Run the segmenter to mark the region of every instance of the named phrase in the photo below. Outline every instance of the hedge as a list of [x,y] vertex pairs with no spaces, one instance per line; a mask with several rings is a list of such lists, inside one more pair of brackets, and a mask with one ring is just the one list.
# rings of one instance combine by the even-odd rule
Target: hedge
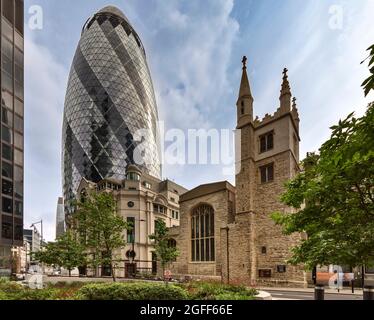
[[76,294],[76,298],[82,300],[187,300],[189,297],[187,291],[180,287],[169,284],[170,285],[151,283],[106,283],[104,284],[88,284],[79,289]]
[[254,289],[242,286],[223,284],[216,282],[192,282],[184,286],[188,291],[190,295],[191,299],[198,300],[252,300],[258,292]]

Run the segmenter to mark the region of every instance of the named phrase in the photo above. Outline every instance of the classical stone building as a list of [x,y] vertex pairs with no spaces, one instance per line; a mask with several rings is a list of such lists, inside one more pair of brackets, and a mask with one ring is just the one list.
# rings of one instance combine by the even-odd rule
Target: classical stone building
[[[152,242],[148,237],[154,233],[156,221],[161,218],[168,227],[178,226],[180,219],[179,199],[187,190],[181,186],[169,180],[163,181],[144,172],[134,165],[128,165],[124,180],[108,179],[101,180],[97,183],[91,182],[83,178],[78,188],[78,194],[82,197],[92,192],[112,192],[117,200],[118,213],[128,222],[133,225],[133,229],[125,234],[127,245],[119,254],[121,262],[119,263],[119,267],[116,271],[116,275],[120,277],[131,276],[135,267],[138,272],[143,273],[157,273],[157,267],[156,258],[153,251],[153,246]],[[109,268],[99,268],[99,270],[89,272],[99,275],[110,276],[111,272]]]
[[301,267],[288,266],[286,261],[290,256],[290,250],[300,239],[302,235],[284,236],[280,226],[276,226],[270,216],[274,211],[287,212],[291,210],[280,202],[279,198],[284,189],[285,182],[295,176],[299,171],[299,121],[296,99],[292,97],[286,69],[284,69],[280,97],[280,106],[273,115],[267,115],[261,120],[253,117],[253,100],[246,69],[246,57],[244,57],[242,76],[237,104],[237,143],[240,151],[236,156],[236,187],[231,186],[227,181],[198,187],[184,194],[181,198],[181,217],[180,226],[170,230],[170,236],[175,239],[181,254],[171,268],[175,274],[179,275],[220,277],[223,281],[234,283],[302,286],[306,285],[306,275]]

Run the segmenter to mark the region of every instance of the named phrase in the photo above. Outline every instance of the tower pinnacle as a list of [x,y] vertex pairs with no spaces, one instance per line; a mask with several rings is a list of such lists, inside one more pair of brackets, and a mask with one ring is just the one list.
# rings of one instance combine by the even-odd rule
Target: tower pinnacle
[[237,115],[238,127],[245,125],[253,121],[253,102],[254,100],[252,96],[249,82],[247,72],[247,57],[243,55],[242,62],[242,74],[239,92],[237,103]]
[[243,69],[247,68],[246,67],[247,61],[247,57],[245,56],[244,55],[242,61],[243,65]]
[[288,74],[287,76],[288,69],[286,68],[284,68],[283,73],[283,80],[281,88],[280,97],[280,106],[282,111],[286,112],[290,112],[291,110],[291,95],[292,97],[290,86],[288,79]]
[[250,87],[246,69],[247,69],[246,64],[247,66],[247,60],[248,60],[246,56],[243,56],[242,62],[243,66],[242,76],[241,81],[239,95],[238,99],[239,98],[240,99],[245,97],[250,98],[253,100]]

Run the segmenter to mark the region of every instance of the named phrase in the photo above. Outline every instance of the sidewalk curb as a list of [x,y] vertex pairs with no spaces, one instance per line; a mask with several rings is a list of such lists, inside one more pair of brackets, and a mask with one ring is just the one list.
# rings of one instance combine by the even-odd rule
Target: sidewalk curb
[[[261,287],[257,290],[282,291],[297,292],[314,293],[314,289],[312,288],[285,288],[273,287],[275,288],[269,287]],[[326,289],[324,294],[333,294],[352,295],[357,295],[362,297],[363,293],[362,289],[355,289],[355,293],[350,292],[352,291],[346,290],[338,292],[337,290],[331,289]]]
[[265,291],[258,291],[260,292],[256,295],[255,300],[272,300],[272,298],[271,294]]

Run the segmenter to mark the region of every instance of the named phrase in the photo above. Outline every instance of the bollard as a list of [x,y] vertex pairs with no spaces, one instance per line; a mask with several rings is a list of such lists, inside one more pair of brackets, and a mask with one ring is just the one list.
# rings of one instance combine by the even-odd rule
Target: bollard
[[314,300],[324,300],[324,285],[316,285],[315,288],[314,296]]
[[363,292],[363,300],[374,300],[374,286],[370,286],[368,285],[364,287]]
[[355,292],[354,288],[355,284],[355,280],[351,280],[351,284],[352,292],[353,294]]

